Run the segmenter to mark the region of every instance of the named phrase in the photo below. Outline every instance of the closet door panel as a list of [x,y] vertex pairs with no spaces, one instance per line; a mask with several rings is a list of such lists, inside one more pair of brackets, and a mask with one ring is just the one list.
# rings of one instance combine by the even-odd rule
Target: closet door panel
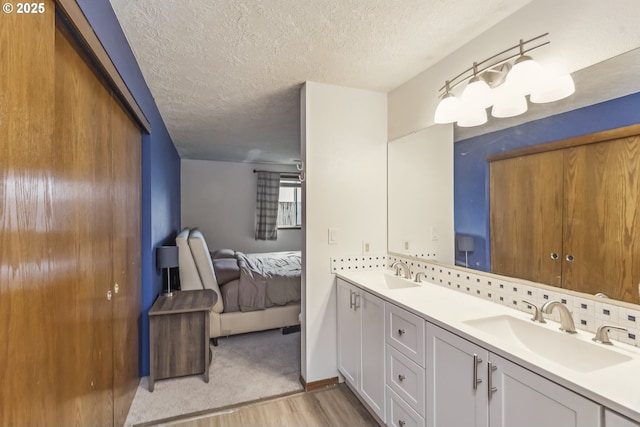
[[64,286],[58,290],[59,304],[55,328],[60,330],[61,351],[55,356],[59,364],[60,417],[63,425],[111,425],[113,421],[113,359],[112,304],[107,295],[111,288],[112,275],[111,175],[111,159],[109,133],[111,127],[110,94],[77,50],[70,36],[59,26],[56,35],[55,96],[56,118],[54,139],[62,155],[63,169],[59,182],[58,204],[53,209],[66,217],[66,227],[60,236],[70,253],[65,261],[70,272]]
[[561,282],[561,260],[552,258],[553,253],[562,255],[562,208],[563,186],[563,158],[561,150],[495,161],[490,164],[490,195],[491,271],[495,273],[559,286]]
[[[640,281],[640,277],[637,264],[640,260],[640,177],[640,137],[634,136],[601,143],[580,146],[565,150],[565,203],[563,271],[563,287],[592,294],[605,291],[609,297],[639,304],[637,285]],[[572,257],[572,261],[566,259]]]
[[138,322],[141,312],[140,257],[141,247],[140,235],[141,174],[141,133],[114,99],[111,105],[112,123],[111,134],[112,160],[113,244],[113,265],[114,283],[113,316],[114,354],[114,425],[119,426],[124,423],[139,382],[139,331]]
[[60,238],[60,229],[65,223],[64,215],[53,208],[59,203],[60,152],[53,147],[54,103],[54,4],[47,0],[44,14],[32,15],[2,14],[0,28],[0,208],[0,377],[2,390],[0,394],[0,426],[63,424],[57,417],[57,389],[59,385],[55,355],[63,350],[57,341],[59,312],[64,306],[58,292],[72,273],[67,263],[69,255]]

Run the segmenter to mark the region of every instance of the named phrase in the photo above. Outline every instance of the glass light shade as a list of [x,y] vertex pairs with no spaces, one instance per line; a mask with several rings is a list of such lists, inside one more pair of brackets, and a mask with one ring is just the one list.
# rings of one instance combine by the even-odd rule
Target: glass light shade
[[530,101],[534,103],[544,103],[557,101],[569,96],[575,92],[575,86],[572,77],[568,74],[565,74],[553,77],[545,80],[538,85],[537,89],[532,92],[530,96]]
[[460,116],[457,122],[458,126],[463,127],[471,127],[481,125],[487,122],[487,114],[485,108],[477,106],[465,105],[463,101],[463,106],[461,110]]
[[486,108],[490,107],[493,103],[493,97],[492,90],[485,81],[476,76],[469,81],[462,94],[462,103],[475,107]]
[[510,86],[511,90],[515,91],[523,95],[528,95],[535,89],[539,83],[542,72],[542,67],[530,57],[525,55],[518,58],[506,78],[506,83]]
[[492,117],[501,118],[513,117],[524,113],[528,110],[528,105],[525,96],[517,92],[512,91],[508,84],[505,83],[494,90],[495,96],[495,101],[491,111]]
[[439,103],[435,112],[434,121],[435,123],[440,124],[452,123],[457,121],[460,113],[460,101],[456,97],[449,93],[447,93],[444,97]]

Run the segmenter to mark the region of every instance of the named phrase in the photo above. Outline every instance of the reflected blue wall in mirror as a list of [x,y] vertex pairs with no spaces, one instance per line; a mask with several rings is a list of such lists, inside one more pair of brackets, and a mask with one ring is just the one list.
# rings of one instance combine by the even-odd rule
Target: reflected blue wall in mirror
[[[640,123],[640,92],[634,94],[571,111],[498,131],[456,142],[454,146],[454,224],[456,234],[470,235],[474,237],[474,251],[468,253],[469,267],[477,270],[490,271],[489,178],[489,166],[486,160],[487,155],[602,131]],[[456,249],[456,265],[465,264],[465,253]]]

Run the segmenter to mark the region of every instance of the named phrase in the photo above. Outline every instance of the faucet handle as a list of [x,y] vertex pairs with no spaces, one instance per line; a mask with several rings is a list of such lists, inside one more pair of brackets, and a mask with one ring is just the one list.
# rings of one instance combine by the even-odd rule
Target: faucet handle
[[592,340],[596,342],[600,342],[602,344],[609,345],[613,345],[609,338],[608,332],[611,329],[622,331],[627,331],[627,329],[623,327],[614,326],[610,325],[601,325],[597,330],[595,336]]
[[415,277],[414,282],[420,283],[421,281],[421,277],[427,277],[425,272],[421,271],[420,271],[416,273]]
[[534,315],[531,319],[532,321],[540,323],[547,323],[542,315],[542,310],[535,304],[531,302],[524,300],[522,300],[522,302],[531,306],[534,310]]

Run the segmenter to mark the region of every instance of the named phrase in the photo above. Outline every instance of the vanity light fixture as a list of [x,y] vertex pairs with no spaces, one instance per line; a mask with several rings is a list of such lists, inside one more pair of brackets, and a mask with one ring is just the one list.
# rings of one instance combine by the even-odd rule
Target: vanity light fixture
[[[458,126],[465,127],[477,126],[487,122],[487,108],[491,107],[491,116],[498,118],[512,117],[525,113],[528,108],[527,96],[531,103],[542,103],[553,102],[570,96],[575,90],[573,80],[568,73],[559,73],[543,67],[527,54],[535,49],[547,45],[549,41],[540,41],[549,34],[549,32],[525,41],[521,39],[517,44],[480,62],[474,62],[472,66],[446,82],[440,90],[442,98],[437,107],[434,118],[435,123],[450,123],[457,122]],[[460,97],[455,96],[453,90],[465,82],[467,83]],[[534,41],[539,41],[537,45],[531,45]]]

